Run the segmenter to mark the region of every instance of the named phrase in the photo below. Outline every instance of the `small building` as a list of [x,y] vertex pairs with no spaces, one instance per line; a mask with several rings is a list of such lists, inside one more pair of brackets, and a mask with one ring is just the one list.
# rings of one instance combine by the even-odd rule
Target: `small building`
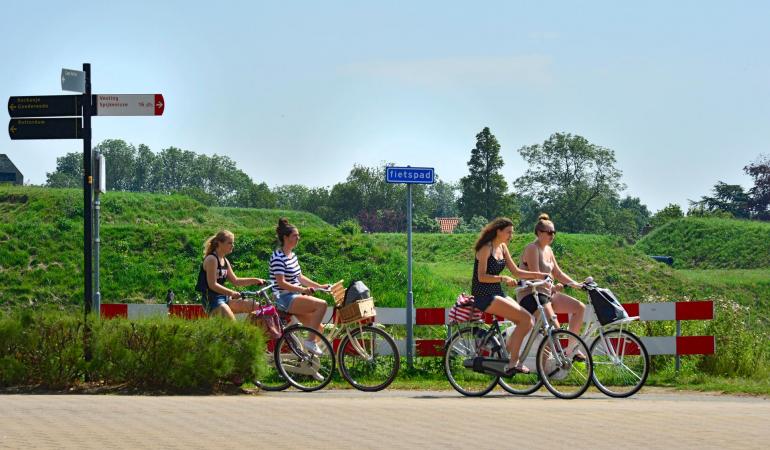
[[7,156],[6,154],[0,154],[0,183],[11,183],[15,185],[23,185],[23,176],[22,174]]
[[454,229],[460,223],[460,218],[454,217],[439,217],[435,219],[438,223],[442,233],[453,233]]

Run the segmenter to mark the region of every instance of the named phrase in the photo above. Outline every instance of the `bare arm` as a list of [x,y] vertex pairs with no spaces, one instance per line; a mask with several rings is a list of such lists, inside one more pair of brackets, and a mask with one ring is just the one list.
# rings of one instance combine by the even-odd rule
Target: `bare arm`
[[578,287],[580,284],[574,281],[574,280],[561,270],[552,251],[551,252],[551,257],[554,264],[553,273],[555,278],[559,281],[569,286]]
[[328,284],[324,285],[318,283],[305,276],[306,275],[302,274],[300,276],[301,283],[306,286],[309,286],[316,289],[325,289],[329,287],[329,285]]

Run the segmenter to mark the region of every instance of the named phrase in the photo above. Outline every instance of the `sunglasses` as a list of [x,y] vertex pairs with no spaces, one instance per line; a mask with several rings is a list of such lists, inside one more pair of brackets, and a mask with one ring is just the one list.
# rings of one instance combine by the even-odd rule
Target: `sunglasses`
[[540,230],[540,232],[548,234],[551,236],[554,236],[557,232],[554,230]]

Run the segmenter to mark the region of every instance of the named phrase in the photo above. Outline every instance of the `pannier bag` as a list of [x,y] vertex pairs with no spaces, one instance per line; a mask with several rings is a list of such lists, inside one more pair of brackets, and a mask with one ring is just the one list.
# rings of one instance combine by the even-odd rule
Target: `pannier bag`
[[280,338],[282,333],[281,332],[280,320],[277,311],[273,305],[267,305],[257,308],[254,312],[249,313],[248,318],[249,322],[262,329],[267,339],[271,340]]
[[475,307],[474,297],[468,296],[464,293],[461,293],[457,298],[456,302],[450,309],[448,313],[448,318],[450,322],[455,322],[459,323],[464,322],[481,320],[483,317],[483,312]]
[[622,319],[629,318],[627,313],[613,293],[609,289],[603,288],[597,288],[588,290],[590,298],[592,304],[597,317],[601,325],[606,325]]
[[352,304],[359,300],[363,300],[371,298],[370,289],[361,281],[353,281],[345,291],[344,302],[344,306]]

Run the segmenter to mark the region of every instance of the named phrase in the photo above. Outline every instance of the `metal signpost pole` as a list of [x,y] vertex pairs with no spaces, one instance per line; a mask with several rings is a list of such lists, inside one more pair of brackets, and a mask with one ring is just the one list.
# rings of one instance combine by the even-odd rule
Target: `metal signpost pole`
[[93,222],[94,238],[93,244],[94,252],[94,286],[93,311],[97,319],[100,317],[100,306],[101,302],[100,285],[100,195],[102,191],[101,187],[104,183],[103,177],[105,172],[103,167],[105,162],[101,153],[97,152],[94,155],[94,165],[96,169],[97,177],[97,183],[94,184],[94,218]]
[[82,102],[83,108],[83,153],[84,175],[83,184],[84,206],[84,277],[85,284],[84,289],[84,313],[86,317],[90,314],[93,300],[93,282],[92,225],[93,214],[92,193],[93,178],[92,174],[91,129],[92,102],[91,95],[91,73],[90,64],[84,62],[83,67],[85,74],[85,91]]
[[414,346],[413,330],[414,326],[414,309],[412,275],[412,185],[407,183],[407,240],[407,259],[408,285],[406,314],[407,330],[407,363],[409,370],[413,370]]

